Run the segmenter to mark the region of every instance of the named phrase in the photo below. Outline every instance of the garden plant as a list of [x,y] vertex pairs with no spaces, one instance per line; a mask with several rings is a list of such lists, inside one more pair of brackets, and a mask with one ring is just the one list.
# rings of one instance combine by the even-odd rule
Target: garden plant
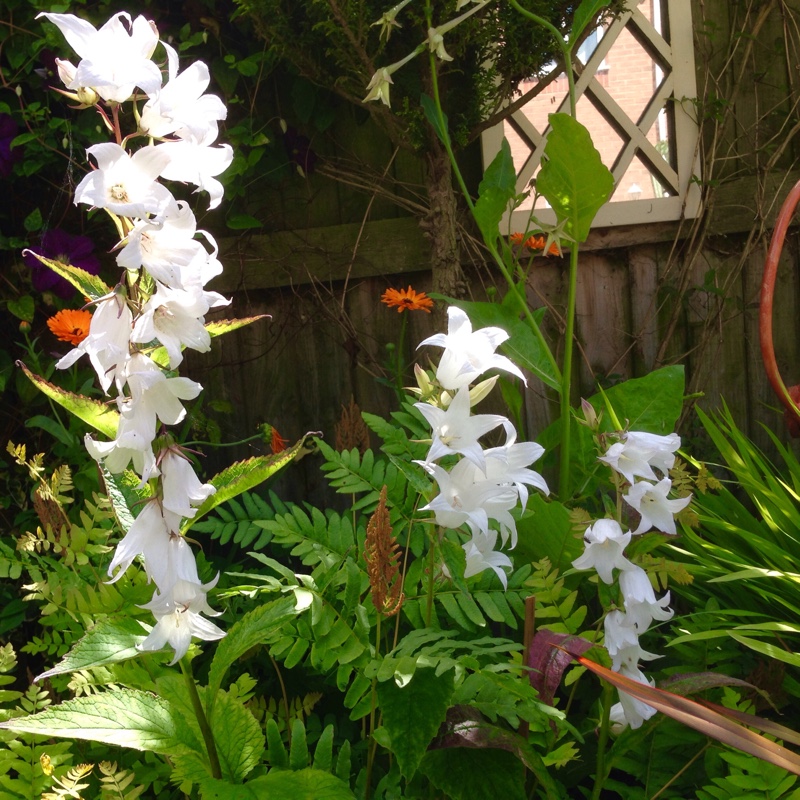
[[[43,12],[38,23],[58,30],[75,55],[56,58],[58,88],[99,139],[85,143],[90,168],[74,187],[74,204],[111,224],[118,282],[105,282],[93,262],[63,257],[73,242],[57,241],[25,254],[35,266],[65,282],[64,300],[81,296],[47,322],[64,349],[51,360],[29,338],[19,368],[48,402],[51,415],[37,425],[59,439],[63,460],[10,441],[6,448],[31,500],[16,543],[0,542],[0,575],[9,587],[0,633],[0,698],[0,798],[387,798],[799,798],[800,738],[778,715],[800,696],[791,637],[800,632],[796,566],[800,469],[792,451],[775,440],[785,463],[777,468],[748,441],[725,412],[699,417],[724,462],[710,467],[694,458],[675,429],[684,407],[683,369],[673,365],[574,400],[574,330],[580,247],[615,185],[575,112],[551,114],[545,161],[533,187],[556,213],[555,227],[531,218],[528,231],[501,231],[503,214],[520,203],[509,145],[505,142],[474,193],[461,173],[438,77],[452,33],[502,4],[490,0],[457,0],[441,18],[430,0],[404,0],[375,20],[374,36],[386,42],[411,8],[424,18],[426,37],[396,61],[380,67],[364,89],[363,102],[391,106],[391,86],[411,63],[425,62],[428,87],[414,111],[442,149],[503,287],[494,303],[390,289],[381,299],[404,317],[440,306],[446,328],[420,340],[412,377],[398,351],[393,369],[398,405],[389,420],[369,412],[351,419],[338,448],[315,432],[290,445],[266,425],[272,450],[207,475],[186,421],[203,388],[179,372],[187,349],[207,354],[216,338],[266,319],[224,317],[229,300],[205,286],[223,271],[214,236],[198,228],[195,210],[225,203],[224,171],[234,163],[233,147],[221,140],[228,108],[209,88],[209,66],[184,57],[147,16],[118,11],[96,26],[77,13]],[[569,285],[563,340],[555,347],[542,332],[544,312],[527,303],[527,251],[564,256]],[[601,0],[583,0],[558,23],[512,0],[516,25],[549,37],[548,52],[569,65],[582,38],[614,10]],[[286,502],[269,482],[302,458],[317,458],[333,501],[326,507]],[[520,412],[526,386],[534,382],[558,400],[560,418],[527,441]],[[19,667],[20,645],[30,664],[43,665],[29,685]]]

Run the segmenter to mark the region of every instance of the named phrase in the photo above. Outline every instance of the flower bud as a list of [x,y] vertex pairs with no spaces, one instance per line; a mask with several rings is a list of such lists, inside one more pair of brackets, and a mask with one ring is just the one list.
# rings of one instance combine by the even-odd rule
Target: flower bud
[[471,388],[469,393],[470,397],[470,402],[471,408],[475,406],[491,392],[495,385],[499,377],[500,376],[495,375],[477,384]]
[[28,321],[22,320],[19,325],[19,331],[22,333],[29,333],[31,329],[31,325]]
[[97,104],[99,98],[95,90],[89,87],[81,87],[77,89],[77,96],[80,103],[86,107],[91,107]]

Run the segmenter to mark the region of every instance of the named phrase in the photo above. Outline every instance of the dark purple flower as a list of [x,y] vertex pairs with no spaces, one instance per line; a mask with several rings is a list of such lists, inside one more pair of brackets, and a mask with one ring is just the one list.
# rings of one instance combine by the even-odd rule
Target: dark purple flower
[[283,136],[284,145],[286,149],[289,161],[300,167],[306,176],[314,172],[317,155],[311,147],[311,142],[305,135],[301,134],[293,127],[289,127],[286,131]]
[[[94,243],[88,237],[70,234],[60,229],[50,229],[43,234],[39,246],[32,249],[44,257],[73,265],[95,275],[100,272],[100,263],[94,252]],[[23,256],[24,261],[31,269],[33,287],[39,291],[51,291],[63,299],[70,299],[76,290],[70,283],[42,264],[29,252]]]
[[18,150],[12,150],[11,145],[12,140],[18,135],[18,126],[14,119],[9,115],[5,113],[0,113],[0,176],[5,178],[9,177],[12,171],[14,163],[20,158],[21,152]]

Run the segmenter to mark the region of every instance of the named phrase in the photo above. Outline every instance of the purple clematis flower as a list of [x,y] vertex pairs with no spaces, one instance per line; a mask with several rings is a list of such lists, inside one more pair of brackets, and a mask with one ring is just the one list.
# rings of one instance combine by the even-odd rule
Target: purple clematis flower
[[[88,237],[70,234],[57,228],[46,231],[42,236],[39,246],[34,248],[35,252],[44,257],[73,265],[95,275],[100,272],[100,261],[94,253],[94,243]],[[26,253],[23,257],[24,262],[31,268],[33,286],[38,291],[51,291],[63,299],[70,299],[76,290],[70,283],[42,264],[30,253]]]

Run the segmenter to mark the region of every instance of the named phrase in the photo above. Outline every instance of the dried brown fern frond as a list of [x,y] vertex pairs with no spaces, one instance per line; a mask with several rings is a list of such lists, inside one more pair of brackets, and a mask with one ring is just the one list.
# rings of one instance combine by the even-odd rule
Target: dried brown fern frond
[[352,396],[348,407],[343,406],[339,422],[335,426],[336,448],[339,452],[356,448],[363,455],[370,446],[369,437],[369,430],[362,418],[360,409]]
[[364,553],[371,590],[372,602],[378,612],[388,617],[399,612],[403,602],[402,583],[399,566],[399,547],[393,535],[387,505],[387,488],[384,484],[381,490],[378,506],[368,522],[366,536]]

